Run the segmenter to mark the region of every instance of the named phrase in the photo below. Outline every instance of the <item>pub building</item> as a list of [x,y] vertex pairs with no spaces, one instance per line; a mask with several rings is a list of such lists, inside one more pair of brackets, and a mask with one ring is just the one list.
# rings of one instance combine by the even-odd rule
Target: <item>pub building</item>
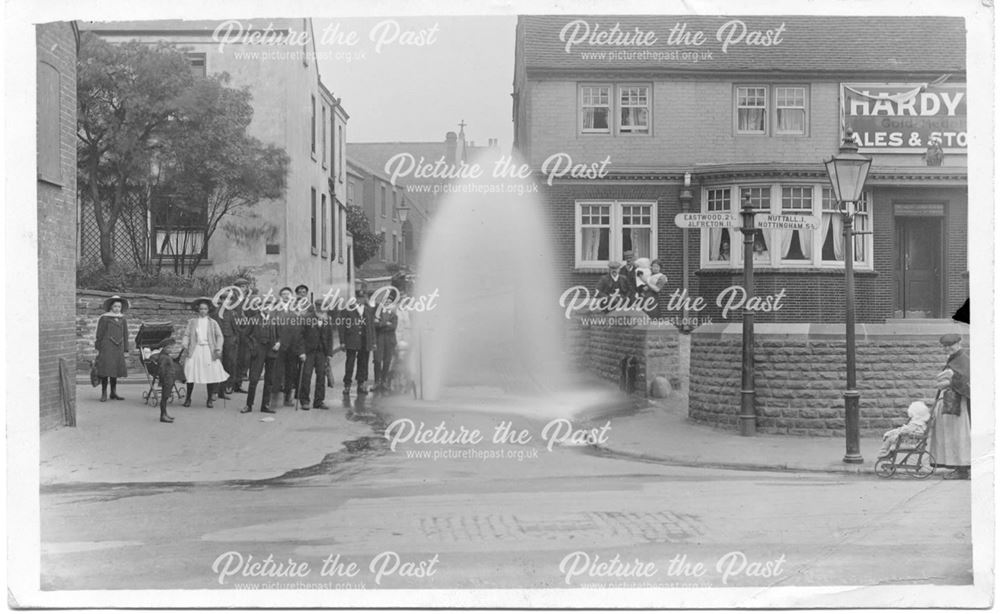
[[[873,163],[855,219],[855,270],[858,321],[875,323],[900,318],[948,318],[968,296],[965,29],[962,17],[703,16],[521,16],[517,25],[513,103],[515,148],[536,170],[557,249],[556,267],[564,288],[579,284],[592,289],[610,260],[622,260],[623,252],[660,261],[671,291],[681,289],[709,304],[699,315],[721,322],[718,293],[742,281],[742,234],[734,228],[679,229],[673,221],[678,213],[737,212],[748,197],[756,208],[776,214],[808,214],[821,221],[818,230],[760,229],[753,244],[757,294],[786,293],[780,310],[757,314],[757,322],[843,322],[844,275],[842,221],[822,162],[837,153],[846,130]],[[569,159],[580,172],[552,172],[566,167]],[[725,320],[740,319],[738,310]]]
[[[629,249],[636,258],[658,259],[669,283],[660,294],[659,323],[611,329],[568,317],[566,344],[580,366],[616,380],[622,355],[638,357],[638,386],[652,396],[668,389],[687,393],[689,418],[734,429],[741,411],[741,305],[724,302],[743,290],[743,245],[738,212],[747,198],[757,211],[811,217],[812,229],[778,223],[755,232],[753,243],[755,298],[771,308],[755,311],[756,431],[797,435],[842,435],[844,431],[845,281],[843,220],[823,163],[838,153],[846,135],[873,161],[854,219],[854,275],[861,430],[872,434],[894,425],[911,400],[934,396],[924,385],[940,369],[937,339],[943,332],[969,333],[949,318],[968,296],[965,25],[962,17],[812,16],[519,16],[516,32],[513,90],[514,148],[535,170],[554,245],[556,271],[563,290],[581,285],[593,292],[600,276]],[[674,220],[682,213],[730,215],[734,225],[683,229]],[[703,302],[699,310],[665,309],[664,301],[674,294]],[[689,356],[682,357],[680,335],[691,331]]]

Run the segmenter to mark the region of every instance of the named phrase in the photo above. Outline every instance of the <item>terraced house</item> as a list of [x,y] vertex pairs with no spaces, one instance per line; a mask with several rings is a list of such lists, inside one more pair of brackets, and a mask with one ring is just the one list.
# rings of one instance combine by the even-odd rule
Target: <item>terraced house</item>
[[[673,221],[679,212],[736,213],[745,199],[772,213],[810,214],[822,221],[815,230],[765,229],[755,235],[754,254],[758,295],[785,293],[781,309],[757,315],[760,322],[843,322],[844,246],[841,217],[832,198],[823,162],[836,153],[846,132],[874,161],[854,223],[858,321],[876,323],[900,318],[948,318],[968,296],[965,24],[959,17],[708,16],[521,16],[517,24],[513,100],[515,146],[539,174],[558,252],[557,267],[566,286],[582,284],[592,288],[610,260],[620,260],[625,249],[661,261],[670,281],[668,290],[685,289],[709,303],[702,315],[722,319],[714,298],[725,288],[742,283],[742,234],[733,228],[680,230]],[[553,173],[557,160],[570,161],[579,172]]]

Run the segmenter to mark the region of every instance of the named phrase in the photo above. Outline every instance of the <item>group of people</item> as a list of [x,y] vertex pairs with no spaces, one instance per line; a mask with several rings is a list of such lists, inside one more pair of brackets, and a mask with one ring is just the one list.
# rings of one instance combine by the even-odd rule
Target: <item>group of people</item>
[[[168,337],[159,343],[149,359],[156,366],[161,387],[160,422],[174,422],[166,407],[175,383],[186,382],[185,408],[191,405],[195,384],[206,385],[206,407],[212,407],[215,399],[228,399],[237,392],[248,395],[240,413],[251,413],[256,402],[258,384],[263,380],[259,411],[274,414],[279,403],[289,407],[298,402],[302,409],[328,409],[325,400],[326,387],[334,382],[330,359],[338,352],[346,352],[343,395],[349,398],[352,385],[356,381],[358,395],[368,395],[369,363],[374,366],[374,393],[389,392],[397,346],[408,338],[409,319],[405,311],[398,311],[391,292],[377,305],[363,282],[356,286],[354,304],[330,311],[312,300],[308,286],[286,287],[279,292],[278,310],[246,311],[240,306],[222,311],[220,316],[212,299],[203,296],[190,303],[197,315],[187,322],[180,342],[181,352],[176,358],[171,354],[177,340]],[[102,386],[101,401],[124,399],[117,392],[117,379],[128,375],[125,358],[129,355],[128,327],[125,315],[129,305],[126,299],[117,296],[109,298],[98,321],[94,370]],[[240,278],[234,283],[245,296],[251,292],[249,280]]]
[[655,312],[659,294],[665,287],[667,283],[667,276],[661,272],[660,261],[655,259],[651,261],[647,258],[635,259],[633,250],[626,250],[623,254],[624,264],[614,260],[610,261],[608,267],[608,272],[600,278],[597,284],[596,291],[598,298],[613,298],[617,297],[627,301],[650,298],[654,300],[647,301],[649,308],[645,311],[652,317]]

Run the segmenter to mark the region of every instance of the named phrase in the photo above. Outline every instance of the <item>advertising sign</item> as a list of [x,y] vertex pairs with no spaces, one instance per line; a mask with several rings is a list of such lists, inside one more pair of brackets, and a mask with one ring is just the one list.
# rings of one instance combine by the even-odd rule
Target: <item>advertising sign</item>
[[854,132],[854,139],[862,153],[926,153],[932,139],[937,139],[944,153],[967,153],[967,112],[965,84],[887,83],[841,83],[841,127]]

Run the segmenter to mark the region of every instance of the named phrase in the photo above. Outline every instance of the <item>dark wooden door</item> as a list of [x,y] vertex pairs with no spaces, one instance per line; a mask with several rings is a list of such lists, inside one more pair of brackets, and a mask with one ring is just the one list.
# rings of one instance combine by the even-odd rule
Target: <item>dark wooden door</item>
[[896,218],[896,254],[897,310],[902,312],[903,317],[940,317],[941,289],[941,225],[940,218]]

